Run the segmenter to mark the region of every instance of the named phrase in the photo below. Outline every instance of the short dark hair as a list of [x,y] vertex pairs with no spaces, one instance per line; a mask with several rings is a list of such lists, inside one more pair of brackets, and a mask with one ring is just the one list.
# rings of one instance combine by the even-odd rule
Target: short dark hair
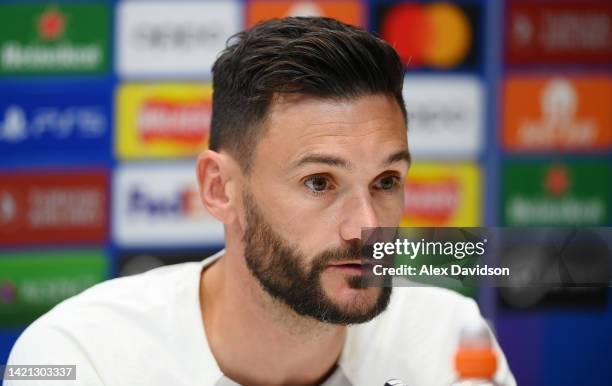
[[326,17],[288,17],[258,23],[249,30],[238,33],[230,38],[225,49],[213,65],[213,107],[209,148],[216,151],[225,149],[237,160],[244,173],[248,173],[257,140],[262,134],[262,125],[275,94],[296,93],[325,98],[346,99],[373,94],[385,94],[396,98],[406,121],[406,113],[402,93],[404,70],[396,51],[386,42],[359,28]]

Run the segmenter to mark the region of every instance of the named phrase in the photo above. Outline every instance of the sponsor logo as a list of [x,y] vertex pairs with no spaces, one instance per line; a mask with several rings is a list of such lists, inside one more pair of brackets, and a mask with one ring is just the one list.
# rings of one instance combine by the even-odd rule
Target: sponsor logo
[[611,168],[607,162],[582,162],[561,164],[527,163],[506,164],[504,168],[504,189],[502,194],[504,211],[504,224],[509,225],[605,225],[609,217]]
[[482,147],[483,133],[483,92],[481,83],[475,77],[447,76],[407,76],[404,83],[404,98],[408,115],[408,136],[411,152],[417,156],[429,156],[444,157],[463,156],[475,158]]
[[405,212],[408,216],[410,214],[418,218],[427,218],[434,222],[442,224],[446,223],[452,216],[458,207],[459,195],[459,186],[457,180],[450,178],[446,178],[434,182],[430,181],[416,180],[407,184],[405,202],[406,200]]
[[609,107],[612,102],[612,78],[607,76],[573,77],[554,77],[540,78],[515,76],[506,80],[504,91],[505,104],[504,115],[504,146],[511,150],[600,150],[609,148],[612,143],[612,113]]
[[118,155],[125,158],[148,157],[155,157],[192,156],[207,147],[210,128],[210,123],[212,111],[212,89],[210,85],[183,84],[145,85],[128,84],[120,87],[117,96],[118,116],[116,141],[116,147]]
[[545,178],[545,188],[547,192],[554,196],[558,197],[562,195],[567,191],[569,184],[569,178],[567,170],[564,166],[552,166],[548,171]]
[[155,99],[144,101],[142,108],[138,116],[138,123],[140,131],[140,137],[145,143],[149,143],[157,141],[173,141],[188,143],[199,143],[204,140],[209,130],[211,115],[211,105],[210,101],[204,98],[199,100],[187,101],[184,102],[160,99],[155,101]]
[[428,67],[440,69],[448,69],[463,66],[473,66],[477,64],[478,56],[478,32],[480,9],[478,5],[461,5],[444,2],[433,2],[424,4],[414,3],[382,4],[377,7],[377,19],[375,28],[383,38],[392,44],[400,56],[403,63],[409,67]]
[[417,164],[412,166],[407,178],[405,188],[405,204],[404,215],[401,222],[401,226],[479,226],[481,221],[480,178],[480,173],[477,167],[471,164]]
[[572,1],[539,3],[523,2],[511,2],[506,33],[507,41],[507,61],[511,64],[595,64],[608,65],[612,59],[612,4],[603,2],[583,1]]
[[153,76],[166,75],[175,77],[180,76],[208,76],[218,53],[225,47],[226,40],[241,29],[242,25],[241,3],[237,1],[209,1],[205,2],[177,1],[166,3],[155,1],[141,1],[137,2],[121,2],[118,7],[118,16],[117,67],[120,75],[128,77]]
[[62,139],[74,136],[85,138],[99,138],[104,136],[108,128],[107,118],[102,108],[92,106],[60,108],[54,107],[44,107],[32,110],[30,120],[26,115],[25,107],[17,105],[9,105],[4,110],[4,116],[0,124],[0,141],[12,143],[20,142],[30,139],[40,139],[44,137],[50,137],[54,139]]
[[323,16],[337,19],[345,23],[363,27],[365,24],[365,9],[361,1],[353,0],[323,1],[269,1],[255,0],[248,2],[247,19],[247,26],[252,26],[259,21],[275,18],[282,18],[288,16]]
[[5,26],[0,33],[0,73],[63,72],[100,72],[105,70],[107,66],[109,12],[108,6],[101,4],[65,5],[37,5],[33,4],[23,5],[0,5],[0,24]]
[[146,218],[153,217],[161,219],[168,218],[176,219],[206,217],[207,213],[199,200],[199,191],[190,185],[186,185],[167,195],[155,196],[142,189],[138,186],[133,186],[129,193],[128,212],[129,216],[142,216]]
[[15,191],[10,190],[6,188],[0,192],[0,226],[8,227],[15,223],[17,216],[18,211],[17,204],[16,195]]
[[17,174],[3,174],[0,178],[0,245],[43,243],[82,242],[104,242],[106,238],[106,197],[107,181],[106,174],[100,171],[93,170],[86,172],[72,172],[64,174],[57,172],[28,172]]
[[60,302],[105,279],[108,271],[106,258],[102,250],[58,250],[60,251],[38,252],[6,253],[0,254],[0,327],[11,327],[28,324]]
[[124,165],[118,169],[115,175],[113,210],[113,223],[114,237],[118,244],[129,247],[200,245],[223,242],[223,226],[207,213],[200,200],[194,164],[190,162],[179,163],[162,163],[155,165]]
[[88,90],[86,93],[66,90],[62,91],[41,88],[35,94],[22,91],[0,94],[0,152],[18,155],[40,153],[74,154],[83,153],[89,156],[92,152],[107,153],[110,140],[110,96],[107,90]]

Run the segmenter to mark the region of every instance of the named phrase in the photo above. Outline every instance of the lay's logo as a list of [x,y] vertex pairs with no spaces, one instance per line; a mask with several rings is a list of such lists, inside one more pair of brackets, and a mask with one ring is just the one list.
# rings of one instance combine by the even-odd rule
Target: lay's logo
[[138,118],[139,128],[139,135],[143,142],[148,143],[162,142],[164,141],[180,143],[187,145],[195,143],[199,143],[207,139],[211,118],[210,101],[203,99],[183,102],[170,100],[166,100],[159,98],[144,102]]
[[434,224],[446,224],[452,218],[458,207],[460,195],[460,190],[459,182],[454,178],[443,178],[437,181],[433,180],[416,179],[415,181],[408,181],[405,193],[405,215],[408,217],[427,219]]
[[478,226],[481,220],[480,173],[477,167],[473,164],[423,163],[411,166],[405,185],[405,205],[404,213],[400,226],[442,227],[447,226]]
[[203,149],[207,147],[210,129],[210,123],[212,111],[212,88],[208,85],[181,84],[143,85],[128,84],[121,87],[117,95],[117,108],[118,112],[116,130],[116,151],[120,158],[177,157],[186,157],[193,156]]

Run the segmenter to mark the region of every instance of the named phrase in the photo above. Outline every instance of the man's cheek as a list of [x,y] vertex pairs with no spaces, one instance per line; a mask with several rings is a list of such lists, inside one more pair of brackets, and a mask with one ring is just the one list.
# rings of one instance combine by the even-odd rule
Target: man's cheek
[[379,217],[379,227],[397,227],[400,222],[404,212],[404,203],[403,199],[397,199],[399,200],[394,200],[391,204],[384,207],[381,209]]

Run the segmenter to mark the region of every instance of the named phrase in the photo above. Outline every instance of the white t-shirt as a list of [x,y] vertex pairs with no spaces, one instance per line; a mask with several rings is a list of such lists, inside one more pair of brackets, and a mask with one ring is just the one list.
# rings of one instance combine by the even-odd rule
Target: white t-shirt
[[[77,381],[5,381],[5,386],[49,386],[59,384],[80,385],[171,386],[218,386],[237,385],[222,374],[208,345],[201,316],[199,296],[201,270],[221,256],[222,252],[202,261],[161,267],[139,275],[115,279],[99,284],[63,302],[29,326],[15,344],[8,360],[10,365],[76,365]],[[370,322],[349,327],[346,340],[336,372],[325,382],[325,386],[347,385],[382,386],[388,379],[397,378],[412,386],[450,385],[455,378],[452,365],[462,320],[480,315],[476,302],[446,289],[419,287],[394,288],[388,309]],[[503,355],[494,341],[498,356],[498,370],[495,378],[499,385],[512,386],[516,384]]]

